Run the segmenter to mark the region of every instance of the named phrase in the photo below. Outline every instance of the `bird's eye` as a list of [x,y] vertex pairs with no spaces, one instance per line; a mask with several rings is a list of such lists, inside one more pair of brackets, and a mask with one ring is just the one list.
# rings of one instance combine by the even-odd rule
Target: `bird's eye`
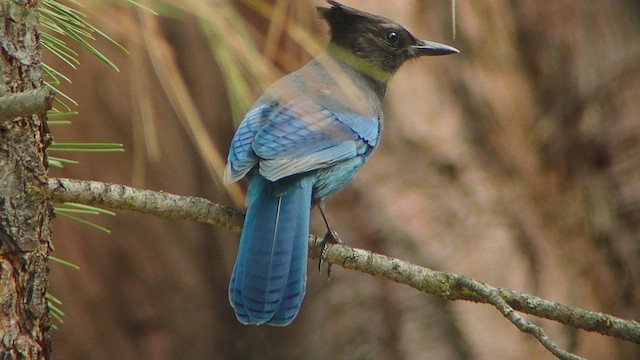
[[386,34],[386,39],[390,45],[394,45],[398,43],[399,38],[398,34],[394,31],[391,31]]

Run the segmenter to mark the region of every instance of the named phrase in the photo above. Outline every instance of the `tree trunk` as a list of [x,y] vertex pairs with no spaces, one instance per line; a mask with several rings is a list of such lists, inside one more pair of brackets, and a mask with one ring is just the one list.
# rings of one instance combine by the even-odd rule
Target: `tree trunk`
[[[51,209],[45,194],[47,175],[47,163],[45,149],[50,141],[44,113],[23,117],[18,117],[0,122],[0,359],[48,359],[50,352],[50,316],[45,296],[48,285],[48,271],[47,257],[50,250],[50,232]],[[38,27],[37,0],[20,1],[0,0],[0,71],[3,81],[0,86],[0,97],[43,87]]]

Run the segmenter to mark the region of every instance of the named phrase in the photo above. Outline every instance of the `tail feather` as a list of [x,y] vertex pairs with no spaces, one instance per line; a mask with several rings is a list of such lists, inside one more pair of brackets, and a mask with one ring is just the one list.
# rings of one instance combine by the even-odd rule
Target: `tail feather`
[[300,227],[296,237],[298,240],[294,241],[290,266],[289,275],[287,286],[279,307],[271,321],[271,325],[279,325],[283,326],[289,324],[296,316],[300,307],[302,299],[305,293],[307,260],[308,256],[308,221],[309,211],[307,211],[306,228]]
[[289,324],[297,314],[305,291],[307,254],[307,241],[312,185],[311,181],[304,180],[290,185],[287,190],[278,195],[271,194],[269,190],[269,182],[256,173],[251,180],[248,195],[248,208],[241,238],[239,250],[229,288],[229,298],[239,321],[245,324],[266,324],[282,326]]

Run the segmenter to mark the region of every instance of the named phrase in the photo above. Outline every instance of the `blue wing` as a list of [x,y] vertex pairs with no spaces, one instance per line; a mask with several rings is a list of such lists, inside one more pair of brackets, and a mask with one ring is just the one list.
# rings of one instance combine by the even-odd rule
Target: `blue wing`
[[379,134],[379,122],[375,116],[365,116],[352,113],[341,113],[333,112],[318,103],[306,101],[290,103],[279,107],[275,102],[257,107],[248,113],[233,138],[225,176],[225,182],[238,181],[259,162],[260,172],[267,180],[274,181],[292,175],[330,166],[350,158],[360,155],[369,148],[377,145]]
[[251,147],[255,136],[267,123],[270,115],[278,103],[273,102],[266,105],[256,107],[248,112],[241,123],[233,137],[228,157],[227,168],[226,166],[224,180],[225,184],[231,183],[239,180],[258,163],[259,159]]

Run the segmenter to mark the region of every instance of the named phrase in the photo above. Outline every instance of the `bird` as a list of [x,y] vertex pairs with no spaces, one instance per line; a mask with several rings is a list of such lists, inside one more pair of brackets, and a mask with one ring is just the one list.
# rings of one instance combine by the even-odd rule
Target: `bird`
[[246,114],[232,139],[224,176],[225,185],[246,177],[249,181],[246,199],[247,208],[237,256],[230,281],[228,297],[237,319],[244,325],[288,326],[299,312],[306,289],[309,221],[312,208],[317,205],[327,226],[326,242],[340,242],[325,215],[325,202],[350,183],[378,145],[383,128],[383,102],[388,82],[399,67],[408,60],[424,56],[455,54],[460,51],[450,46],[416,38],[404,26],[390,19],[349,7],[332,0],[327,0],[329,7],[317,6],[317,14],[329,24],[330,40],[325,49],[301,68],[282,78],[269,87]]

